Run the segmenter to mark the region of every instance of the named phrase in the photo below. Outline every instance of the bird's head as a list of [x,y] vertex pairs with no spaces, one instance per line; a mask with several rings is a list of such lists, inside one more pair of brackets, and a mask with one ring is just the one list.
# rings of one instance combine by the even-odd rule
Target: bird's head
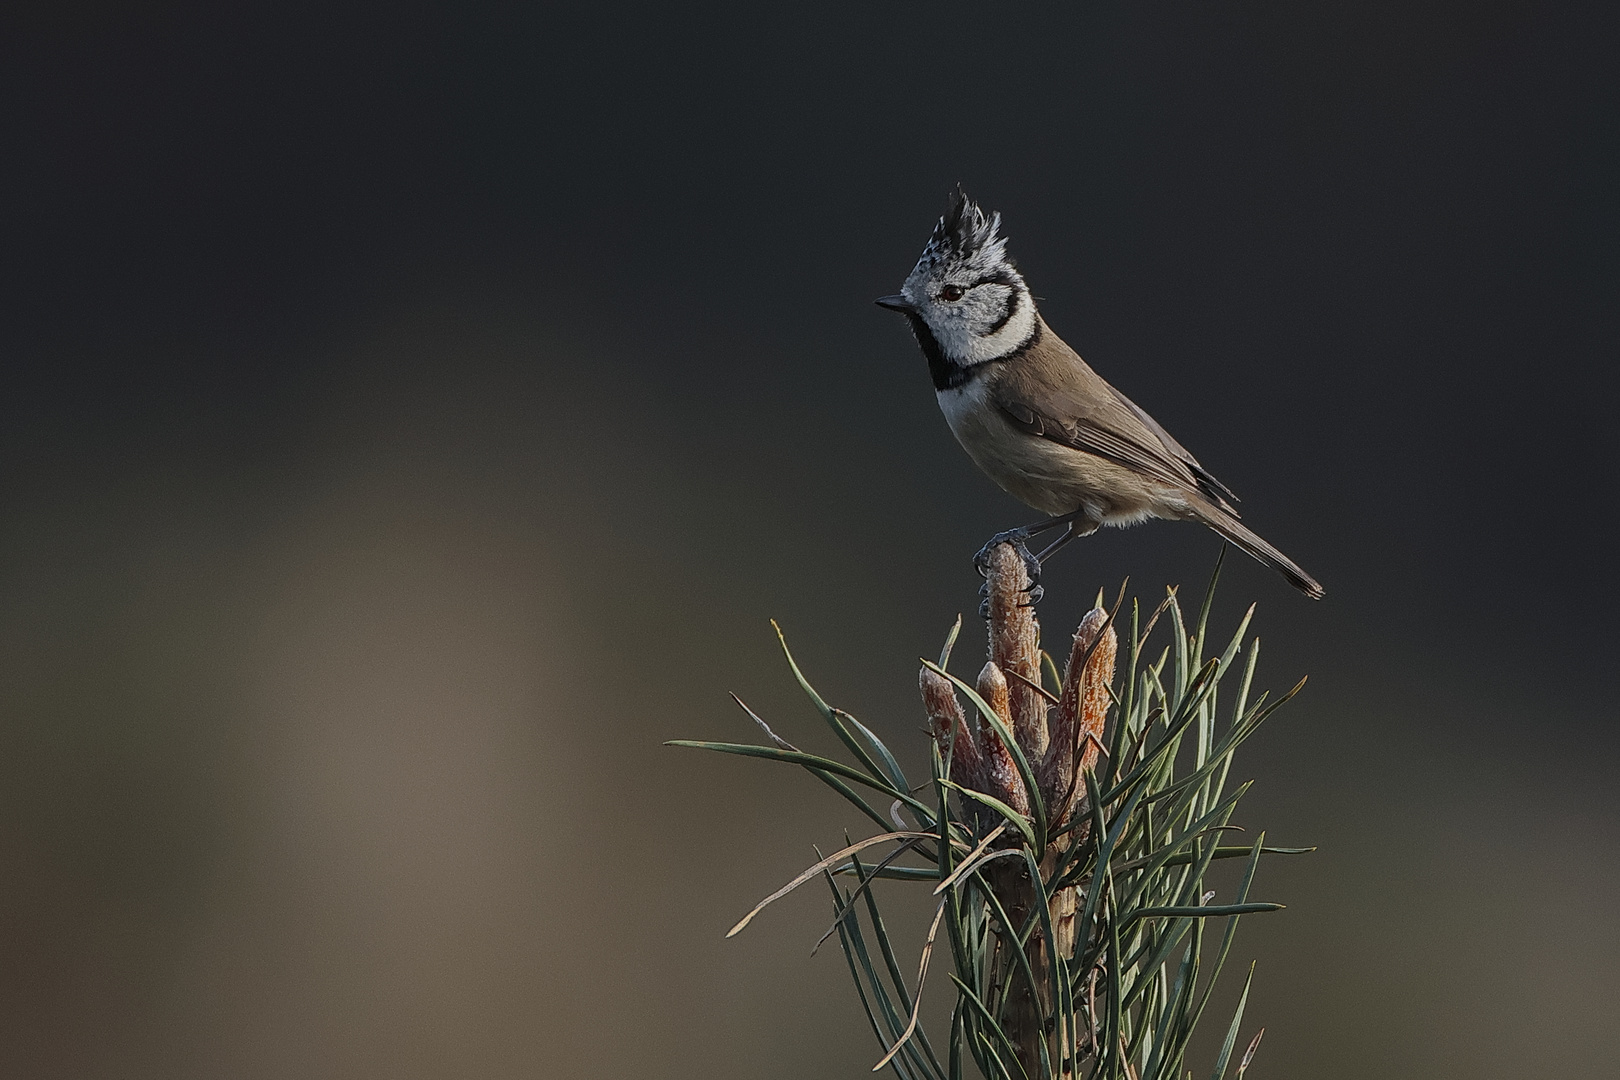
[[1033,301],[1026,284],[1006,252],[1006,239],[999,236],[1000,213],[987,215],[958,188],[899,294],[878,299],[878,305],[907,314],[926,353],[935,348],[950,364],[967,367],[1009,355],[1027,343],[1035,332],[1037,319]]

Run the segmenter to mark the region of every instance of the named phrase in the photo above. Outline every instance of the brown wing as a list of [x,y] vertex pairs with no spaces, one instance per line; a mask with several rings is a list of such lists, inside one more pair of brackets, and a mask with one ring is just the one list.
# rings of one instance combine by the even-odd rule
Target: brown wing
[[1004,366],[992,392],[997,405],[1018,427],[1033,434],[1119,464],[1167,485],[1198,494],[1236,516],[1231,504],[1237,497],[1209,473],[1147,413],[1097,375],[1084,361],[1043,324],[1041,336],[1016,363]]
[[1115,388],[1109,385],[1109,390],[1135,414],[1158,438],[1167,451],[1185,464],[1193,474],[1201,490],[1235,516],[1236,512],[1230,504],[1241,501],[1235,493],[1200,465],[1192,455],[1144,410]]

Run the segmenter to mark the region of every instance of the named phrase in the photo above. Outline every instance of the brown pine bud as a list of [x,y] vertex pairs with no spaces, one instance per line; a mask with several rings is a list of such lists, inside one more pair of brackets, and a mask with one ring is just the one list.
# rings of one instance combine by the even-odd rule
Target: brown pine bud
[[994,661],[988,661],[981,671],[976,682],[976,690],[1006,726],[1012,731],[1013,726],[1008,683],[1001,670]]
[[1105,734],[1117,649],[1117,634],[1110,624],[1105,629],[1085,665],[1079,704],[1079,725],[1078,738],[1082,741],[1077,769],[1081,771],[1094,768]]
[[[999,799],[1021,813],[1027,814],[1030,809],[1028,795],[1011,753],[993,728],[987,723],[981,725],[982,784],[978,789]],[[1007,680],[993,660],[986,663],[978,678],[976,688],[979,694],[1008,728],[1012,727]]]
[[1039,773],[1042,788],[1054,805],[1061,805],[1065,811],[1074,803],[1082,788],[1079,775],[1096,764],[1097,744],[1103,738],[1117,642],[1106,612],[1099,608],[1088,612],[1075,633],[1065,671],[1062,696],[1050,716],[1051,747]]
[[951,753],[953,779],[957,782],[976,789],[982,782],[982,757],[977,739],[967,723],[953,684],[946,678],[925,667],[920,671],[919,686],[933,737],[942,750]]
[[1012,721],[1009,725],[1028,758],[1036,762],[1045,756],[1048,743],[1046,700],[1033,688],[1040,685],[1039,625],[1029,601],[1030,580],[1023,558],[1011,544],[1001,543],[991,549],[986,584],[989,615],[990,659],[1004,671],[1011,671],[1027,681],[1017,681],[1010,687],[1009,702]]

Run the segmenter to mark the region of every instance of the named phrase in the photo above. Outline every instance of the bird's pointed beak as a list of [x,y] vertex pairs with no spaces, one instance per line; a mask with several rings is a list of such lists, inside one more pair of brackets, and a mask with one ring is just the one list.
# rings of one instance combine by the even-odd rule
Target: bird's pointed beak
[[894,294],[876,299],[875,304],[886,309],[908,314],[915,314],[917,310],[916,306],[900,294]]

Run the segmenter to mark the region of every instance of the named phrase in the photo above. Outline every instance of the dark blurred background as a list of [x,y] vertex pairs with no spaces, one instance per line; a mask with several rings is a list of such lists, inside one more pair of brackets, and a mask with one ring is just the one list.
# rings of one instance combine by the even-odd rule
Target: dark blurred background
[[[836,951],[808,956],[829,909],[811,888],[723,942],[734,918],[859,823],[809,778],[767,765],[660,747],[667,737],[753,738],[724,691],[735,689],[792,740],[831,749],[781,663],[767,619],[779,618],[813,681],[923,765],[915,669],[963,609],[977,650],[973,549],[1030,514],[979,476],[950,438],[905,325],[870,302],[901,283],[956,182],[997,210],[1052,325],[1244,496],[1247,519],[1328,585],[1317,605],[1245,559],[1229,559],[1217,624],[1258,599],[1263,685],[1311,684],[1239,757],[1238,775],[1259,777],[1240,823],[1321,852],[1265,868],[1257,890],[1289,910],[1245,923],[1235,961],[1260,960],[1245,1033],[1267,1026],[1254,1078],[1612,1076],[1620,1050],[1620,813],[1615,803],[1616,340],[1620,327],[1620,150],[1612,5],[1574,2],[652,5],[66,3],[0,15],[0,1074],[23,1077],[814,1077],[863,1075],[878,1055]],[[1158,523],[1081,542],[1050,568],[1042,616],[1053,635],[1124,578],[1151,603],[1173,582],[1201,590],[1220,544],[1201,528]],[[925,898],[893,891],[901,929]]]

